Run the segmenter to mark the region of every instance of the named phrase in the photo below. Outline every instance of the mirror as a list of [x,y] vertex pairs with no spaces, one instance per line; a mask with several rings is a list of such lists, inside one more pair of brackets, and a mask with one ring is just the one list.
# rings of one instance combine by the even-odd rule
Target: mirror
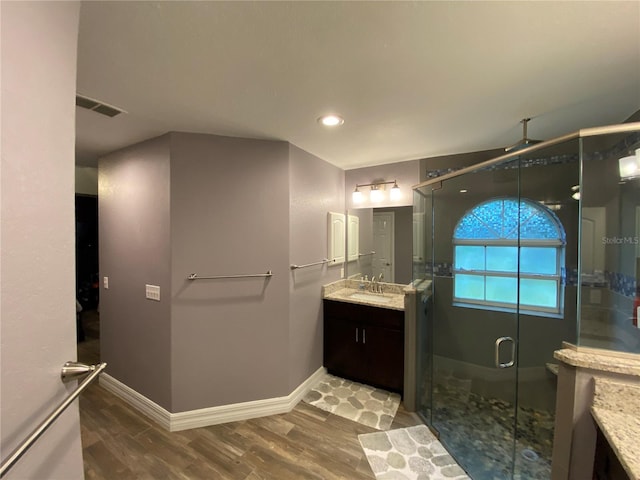
[[403,284],[409,284],[412,280],[413,256],[413,206],[392,207],[349,209],[347,217],[351,226],[347,231],[347,242],[346,251],[349,252],[346,262],[346,277],[360,278],[366,275],[370,279],[373,275],[378,276],[382,273],[384,282]]

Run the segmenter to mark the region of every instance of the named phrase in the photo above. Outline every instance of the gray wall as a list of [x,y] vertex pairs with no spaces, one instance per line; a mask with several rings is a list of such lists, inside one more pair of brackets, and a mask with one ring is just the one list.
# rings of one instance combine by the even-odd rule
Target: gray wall
[[[76,359],[74,243],[74,111],[79,2],[1,2],[2,79],[2,144],[1,227],[2,231],[1,294],[1,439],[3,459],[75,388],[75,384],[65,385],[60,382],[60,370],[66,361]],[[78,408],[75,402],[21,459],[5,478],[10,479],[83,479],[83,471]]]
[[[375,207],[374,211],[388,211],[405,212],[399,216],[396,212],[395,227],[395,240],[396,282],[409,283],[412,278],[411,266],[412,248],[412,218],[408,224],[408,229],[405,230],[408,210],[399,207],[411,207],[413,203],[413,194],[412,187],[421,181],[421,159],[349,170],[345,172],[345,202],[350,214],[360,216],[360,253],[366,253],[372,251],[373,247],[372,228],[372,208]],[[402,198],[397,201],[390,201],[387,196],[385,201],[374,204],[370,203],[367,187],[360,189],[363,193],[363,203],[353,204],[352,195],[356,184],[365,184],[380,181],[392,181],[396,180],[401,190]],[[358,262],[353,261],[347,264],[348,276],[358,274],[372,276],[371,256],[360,257]],[[386,185],[387,195],[391,185]]]
[[[287,362],[289,343],[288,318],[289,262],[289,168],[288,143],[180,133],[172,133],[171,180],[172,293],[171,336],[173,412],[182,411],[288,395]],[[263,273],[270,269],[275,273],[268,281],[262,278],[186,281],[186,276],[193,272],[203,275],[217,275]]]
[[[420,182],[421,160],[412,160],[410,161],[400,162],[349,170],[345,171],[345,186],[346,204],[348,209],[362,208],[408,206],[412,205],[413,200],[412,187]],[[388,193],[392,185],[385,185],[387,195],[385,201],[373,204],[369,201],[369,197],[367,187],[360,190],[363,192],[363,202],[358,204],[353,204],[352,195],[356,184],[366,184],[378,181],[391,181],[396,180],[401,192],[401,199],[393,201],[389,200]]]
[[[170,218],[169,214],[170,152],[169,136],[165,135],[108,155],[99,160],[99,245],[100,269],[101,358],[108,363],[107,373],[168,410],[171,405],[171,377],[170,360],[171,336],[170,311],[171,295],[170,272]],[[145,296],[145,284],[161,286],[161,302],[147,300]],[[109,279],[109,288],[104,290],[103,279],[106,275]]]
[[[315,262],[327,256],[327,211],[344,211],[344,172],[288,143],[174,132],[112,154],[100,160],[100,239],[102,276],[109,276],[109,290],[102,290],[101,308],[103,357],[110,362],[109,374],[170,411],[179,412],[287,395],[322,365],[322,330],[321,285],[340,279],[341,265],[318,267],[291,272],[288,265]],[[190,272],[205,276],[262,273],[272,269],[274,277],[187,281]],[[161,285],[161,303],[144,299],[144,283]]]
[[[344,171],[292,145],[290,149],[290,264],[303,264],[315,262],[327,257],[327,212],[343,212],[345,208],[344,189]],[[321,286],[339,279],[343,265],[316,266],[290,271],[289,381],[290,392],[323,364],[323,343]]]

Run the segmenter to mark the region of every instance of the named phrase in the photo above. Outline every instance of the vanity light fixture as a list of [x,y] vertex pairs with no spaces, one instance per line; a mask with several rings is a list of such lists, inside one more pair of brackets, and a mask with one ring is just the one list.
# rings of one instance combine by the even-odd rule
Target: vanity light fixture
[[328,114],[330,115],[325,115],[318,118],[317,120],[320,124],[324,126],[331,127],[339,126],[344,124],[344,118],[336,114]]
[[352,194],[352,199],[355,204],[361,203],[363,199],[363,194],[359,190],[357,185],[353,193]]
[[384,198],[384,194],[383,192],[378,185],[375,185],[371,186],[370,194],[370,198],[371,202],[376,203],[377,203],[381,202]]
[[619,159],[619,175],[621,180],[625,180],[635,178],[640,176],[640,148],[635,150],[635,155],[626,156]]
[[370,187],[370,201],[373,203],[378,203],[384,200],[385,196],[384,189],[385,191],[385,185],[393,184],[393,186],[389,191],[389,197],[391,201],[396,201],[402,198],[402,194],[396,180],[391,181],[382,181],[365,184],[357,184],[352,194],[352,199],[354,204],[361,203],[364,199],[360,188],[365,187]]
[[394,184],[390,191],[390,199],[393,201],[399,200],[401,197],[401,192],[399,186],[398,186],[396,181],[394,181]]

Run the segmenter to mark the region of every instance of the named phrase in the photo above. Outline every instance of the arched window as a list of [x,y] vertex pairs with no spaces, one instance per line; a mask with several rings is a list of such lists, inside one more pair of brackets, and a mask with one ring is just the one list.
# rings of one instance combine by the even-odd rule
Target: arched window
[[454,251],[454,288],[453,299],[455,305],[482,307],[498,310],[514,311],[519,302],[520,311],[525,313],[558,315],[562,313],[562,273],[564,261],[565,232],[560,222],[553,212],[537,202],[524,199],[498,198],[481,203],[465,213],[456,226],[453,239]]

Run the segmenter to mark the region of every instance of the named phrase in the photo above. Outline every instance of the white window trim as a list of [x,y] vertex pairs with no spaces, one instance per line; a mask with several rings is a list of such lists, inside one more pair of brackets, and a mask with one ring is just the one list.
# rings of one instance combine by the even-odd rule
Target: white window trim
[[[452,271],[453,281],[453,305],[460,307],[490,309],[534,315],[550,316],[559,318],[563,317],[564,286],[562,282],[562,266],[564,255],[564,243],[559,239],[544,240],[526,239],[522,240],[494,239],[454,239],[454,258]],[[455,249],[456,245],[475,246],[494,246],[517,247],[519,254],[520,247],[554,247],[556,251],[556,274],[536,274],[516,272],[510,272],[490,270],[468,270],[455,268]],[[520,302],[513,303],[497,302],[459,297],[455,297],[455,278],[456,274],[513,278],[517,280],[525,278],[552,280],[556,282],[556,307],[548,307],[520,304]],[[519,298],[519,291],[517,297]]]

